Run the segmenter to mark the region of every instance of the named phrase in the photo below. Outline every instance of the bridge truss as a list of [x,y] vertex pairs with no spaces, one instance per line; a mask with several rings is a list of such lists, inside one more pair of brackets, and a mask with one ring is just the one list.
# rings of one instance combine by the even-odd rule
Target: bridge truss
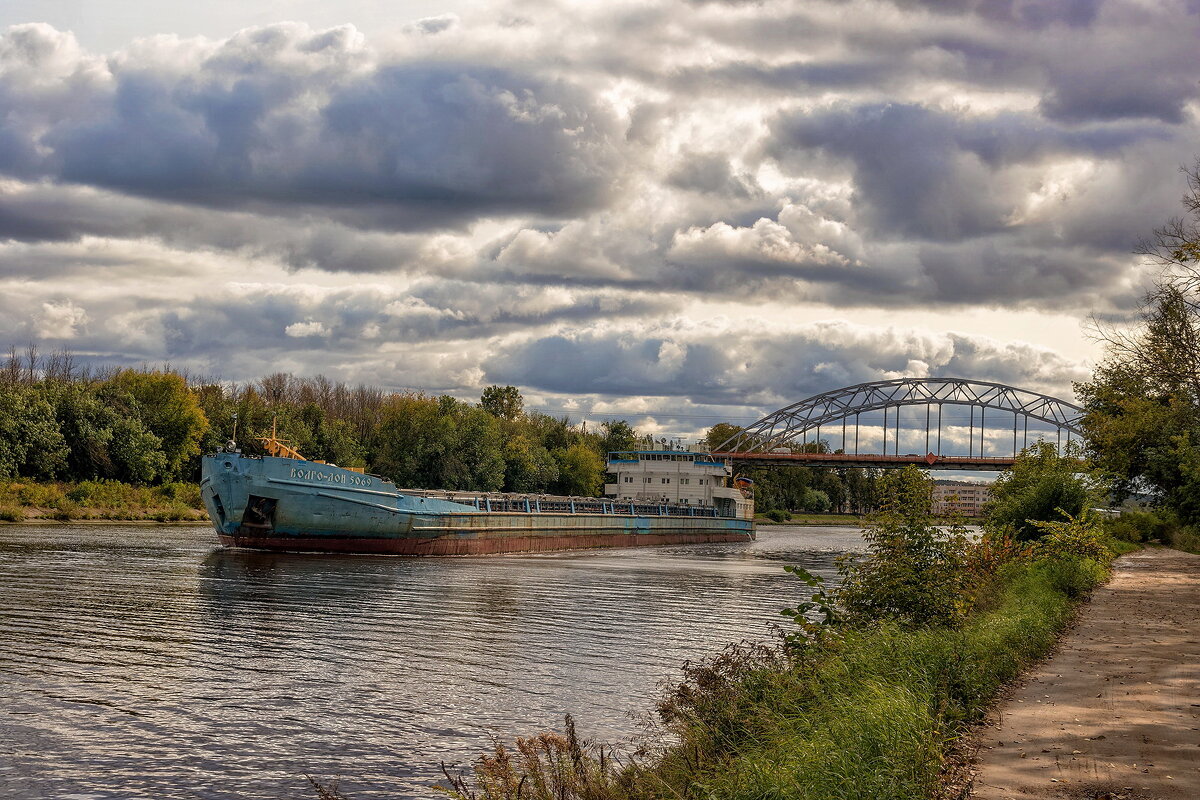
[[[1013,455],[1029,443],[1029,420],[1041,422],[1055,430],[1058,447],[1062,449],[1064,432],[1069,447],[1072,435],[1082,439],[1081,419],[1084,409],[1058,398],[1002,384],[956,378],[904,378],[859,384],[818,394],[769,414],[731,437],[715,450],[724,453],[767,453],[773,449],[807,444],[809,433],[814,434],[812,441],[820,442],[822,429],[840,422],[843,453],[859,455],[859,417],[866,412],[883,411],[883,456],[888,456],[888,436],[893,433],[895,455],[900,456],[900,408],[906,406],[926,406],[925,453],[942,455],[942,418],[945,405],[971,407],[968,457],[984,457],[986,446],[987,410],[999,410],[1012,418]],[[1024,444],[1018,447],[1019,423],[1023,418]],[[894,410],[893,427],[889,427],[889,412]],[[854,426],[852,439],[848,437],[850,423]],[[976,427],[975,409],[980,415]]]

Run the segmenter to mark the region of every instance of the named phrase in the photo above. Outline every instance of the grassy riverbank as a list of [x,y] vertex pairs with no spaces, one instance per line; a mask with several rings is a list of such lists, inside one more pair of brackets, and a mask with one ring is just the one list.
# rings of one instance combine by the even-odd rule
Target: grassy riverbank
[[949,796],[945,769],[958,739],[976,722],[1004,685],[1047,654],[1079,604],[1108,575],[1111,558],[1139,546],[1106,537],[1091,514],[1042,523],[1037,538],[1021,540],[1011,525],[999,524],[979,538],[959,526],[942,526],[930,515],[930,483],[914,469],[884,478],[883,508],[864,532],[869,552],[841,565],[842,585],[832,590],[798,567],[789,569],[810,587],[796,592],[813,598],[790,612],[798,626],[774,643],[738,646],[684,669],[684,679],[658,703],[656,725],[640,753],[620,755],[579,740],[569,719],[565,735],[549,734],[518,740],[514,750],[500,746],[477,762],[469,775],[452,777],[448,792],[460,800],[625,800],[791,798],[798,800],[923,800]]
[[1070,619],[1076,601],[1094,586],[1102,573],[1070,566],[1036,563],[1008,570],[989,591],[980,611],[961,627],[909,628],[893,623],[848,632],[835,644],[799,654],[739,664],[717,691],[700,691],[681,703],[683,744],[668,751],[658,765],[638,777],[644,796],[687,795],[688,787],[703,785],[707,797],[871,798],[928,799],[938,790],[944,758],[955,738],[1024,667],[1045,655]]
[[95,520],[130,521],[201,521],[207,518],[200,497],[199,486],[187,483],[169,483],[154,487],[138,486],[108,480],[71,483],[0,480],[0,522]]
[[569,734],[520,740],[514,752],[501,748],[478,763],[473,776],[450,790],[455,797],[493,800],[523,798],[609,800],[635,798],[793,798],[797,800],[928,800],[942,792],[942,769],[955,741],[1022,669],[1046,655],[1072,616],[1076,605],[1106,575],[1099,563],[1036,561],[1007,567],[986,587],[975,611],[962,626],[909,627],[892,621],[852,630],[799,648],[766,646],[740,647],[688,670],[687,679],[658,705],[667,735],[679,742],[640,759],[619,761]]

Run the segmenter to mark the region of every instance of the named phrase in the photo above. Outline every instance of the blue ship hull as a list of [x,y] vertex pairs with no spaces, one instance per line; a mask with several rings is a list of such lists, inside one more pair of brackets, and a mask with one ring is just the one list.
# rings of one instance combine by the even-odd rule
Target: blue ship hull
[[436,555],[456,555],[708,542],[743,542],[754,539],[753,520],[717,516],[711,508],[636,505],[597,498],[555,498],[479,495],[463,502],[400,492],[394,484],[377,477],[314,462],[283,458],[220,453],[203,458],[201,494],[221,542],[228,546],[271,550]]

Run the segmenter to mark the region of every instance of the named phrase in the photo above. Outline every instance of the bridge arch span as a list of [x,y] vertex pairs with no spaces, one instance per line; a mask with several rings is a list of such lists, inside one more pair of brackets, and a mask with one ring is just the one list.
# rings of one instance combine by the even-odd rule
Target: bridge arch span
[[[1016,451],[1017,430],[1016,419],[1024,417],[1028,439],[1028,420],[1035,420],[1057,429],[1060,440],[1063,432],[1082,438],[1082,408],[1064,400],[1029,390],[998,383],[958,378],[900,378],[859,384],[817,394],[774,412],[744,428],[714,450],[721,452],[738,453],[764,453],[832,423],[843,422],[843,441],[846,421],[868,412],[884,410],[884,439],[886,456],[888,427],[887,412],[896,408],[896,448],[899,449],[899,407],[924,405],[927,409],[926,442],[928,451],[932,408],[937,406],[939,441],[943,406],[970,406],[980,409],[980,454],[984,446],[986,411],[992,409],[1012,414],[1014,446]],[[972,415],[972,450],[974,446],[974,424]]]

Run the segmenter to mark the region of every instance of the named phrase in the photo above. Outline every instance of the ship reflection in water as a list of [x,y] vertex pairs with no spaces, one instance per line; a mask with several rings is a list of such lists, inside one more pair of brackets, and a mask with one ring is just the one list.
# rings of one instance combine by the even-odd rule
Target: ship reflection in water
[[0,798],[310,798],[303,776],[342,777],[342,787],[354,800],[431,796],[440,761],[465,764],[487,749],[493,732],[507,738],[559,725],[564,712],[575,713],[585,736],[615,741],[636,732],[629,714],[649,709],[660,682],[677,675],[679,664],[744,637],[768,637],[781,607],[797,602],[802,585],[781,570],[789,562],[831,576],[836,555],[862,546],[855,529],[765,529],[757,542],[542,554],[434,559],[213,550],[208,528],[7,527],[0,530]]

